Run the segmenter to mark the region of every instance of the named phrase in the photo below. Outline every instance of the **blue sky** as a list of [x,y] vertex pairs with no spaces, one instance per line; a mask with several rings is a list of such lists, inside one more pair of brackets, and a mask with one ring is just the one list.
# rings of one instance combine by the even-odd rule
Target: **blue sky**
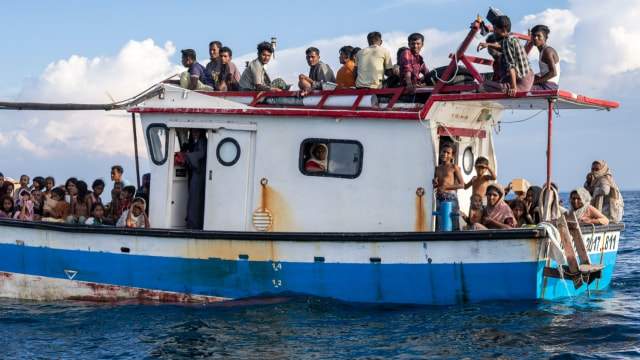
[[[39,1],[3,2],[0,7],[4,16],[0,25],[5,55],[0,62],[0,101],[82,102],[109,102],[109,95],[119,101],[136,94],[156,82],[181,70],[179,49],[194,48],[201,62],[207,64],[207,42],[218,39],[231,48],[237,65],[253,59],[257,42],[277,37],[278,47],[269,74],[294,82],[297,74],[308,72],[303,52],[309,45],[321,49],[321,59],[336,71],[339,67],[336,50],[343,45],[366,46],[366,33],[375,29],[383,33],[383,45],[393,52],[405,44],[408,33],[421,32],[427,37],[422,54],[430,68],[447,65],[447,55],[455,50],[478,13],[484,16],[491,5],[511,17],[514,31],[524,32],[533,25],[543,22],[551,27],[549,44],[558,50],[562,59],[561,89],[620,102],[621,108],[607,113],[592,111],[565,111],[555,118],[553,177],[564,191],[581,186],[593,160],[604,158],[609,164],[621,189],[640,189],[635,180],[640,160],[632,154],[625,154],[640,134],[640,128],[634,120],[640,108],[633,95],[639,90],[640,45],[637,19],[640,14],[640,1],[612,0],[604,8],[601,1],[484,1],[420,0],[351,2],[327,0],[321,2],[193,1],[187,3],[162,1]],[[0,169],[6,176],[17,177],[21,174],[53,176],[60,182],[73,175],[90,182],[102,176],[107,181],[111,163],[125,166],[125,178],[135,179],[130,115],[118,113],[62,113],[2,111],[0,116]],[[499,182],[506,185],[510,179],[524,177],[536,185],[545,180],[546,118],[543,114],[521,123],[507,123],[530,117],[532,112],[505,113],[496,143],[499,159]],[[145,153],[140,170],[148,170]]]

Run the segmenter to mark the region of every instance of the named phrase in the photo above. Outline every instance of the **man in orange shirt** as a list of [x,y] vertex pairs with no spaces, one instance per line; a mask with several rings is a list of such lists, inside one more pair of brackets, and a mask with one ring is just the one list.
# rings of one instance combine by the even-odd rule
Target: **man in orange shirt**
[[351,54],[354,48],[348,45],[342,47],[339,51],[340,56],[339,57],[340,64],[344,65],[338,70],[336,78],[337,89],[347,89],[355,86],[355,79],[353,75],[353,71],[355,63],[351,58]]

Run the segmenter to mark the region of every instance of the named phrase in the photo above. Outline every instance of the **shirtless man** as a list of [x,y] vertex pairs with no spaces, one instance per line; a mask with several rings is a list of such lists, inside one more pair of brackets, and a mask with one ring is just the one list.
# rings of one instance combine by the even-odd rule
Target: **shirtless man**
[[[436,189],[436,210],[439,211],[441,202],[445,201],[453,203],[453,211],[455,212],[459,211],[459,205],[457,197],[456,190],[464,187],[464,182],[461,173],[460,167],[453,163],[454,150],[452,145],[448,144],[444,144],[440,151],[440,156],[441,164],[435,168],[435,176],[432,181],[433,185]],[[460,230],[458,217],[454,217],[452,220],[452,230]]]

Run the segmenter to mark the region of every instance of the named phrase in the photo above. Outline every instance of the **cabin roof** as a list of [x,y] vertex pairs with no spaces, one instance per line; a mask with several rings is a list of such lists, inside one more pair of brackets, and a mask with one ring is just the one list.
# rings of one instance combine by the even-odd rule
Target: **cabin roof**
[[[466,106],[494,109],[525,110],[542,110],[550,108],[548,103],[552,102],[555,109],[608,109],[620,107],[617,102],[589,97],[562,90],[521,92],[512,98],[500,93],[478,93],[474,92],[429,94],[429,88],[421,90],[428,97],[424,103],[404,103],[392,100],[398,100],[404,89],[356,90],[334,90],[307,92],[293,91],[281,92],[195,92],[165,84],[159,84],[164,93],[130,107],[128,111],[134,113],[255,115],[264,116],[304,117],[363,118],[375,119],[380,118],[402,120],[415,120],[424,119],[433,105],[438,102],[448,102]],[[362,103],[365,96],[387,96],[388,102],[381,102],[375,106],[363,107]],[[341,99],[344,103],[340,106],[327,106],[330,99]],[[307,105],[302,101],[314,96],[313,105]]]

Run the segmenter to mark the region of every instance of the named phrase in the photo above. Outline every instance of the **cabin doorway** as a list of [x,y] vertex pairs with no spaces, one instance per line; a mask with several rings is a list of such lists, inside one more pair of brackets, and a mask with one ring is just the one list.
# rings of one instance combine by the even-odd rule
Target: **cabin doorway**
[[210,132],[207,159],[207,168],[204,230],[212,230],[245,231],[250,225],[249,211],[252,194],[251,180],[253,173],[253,154],[255,131],[222,129],[218,129]]

